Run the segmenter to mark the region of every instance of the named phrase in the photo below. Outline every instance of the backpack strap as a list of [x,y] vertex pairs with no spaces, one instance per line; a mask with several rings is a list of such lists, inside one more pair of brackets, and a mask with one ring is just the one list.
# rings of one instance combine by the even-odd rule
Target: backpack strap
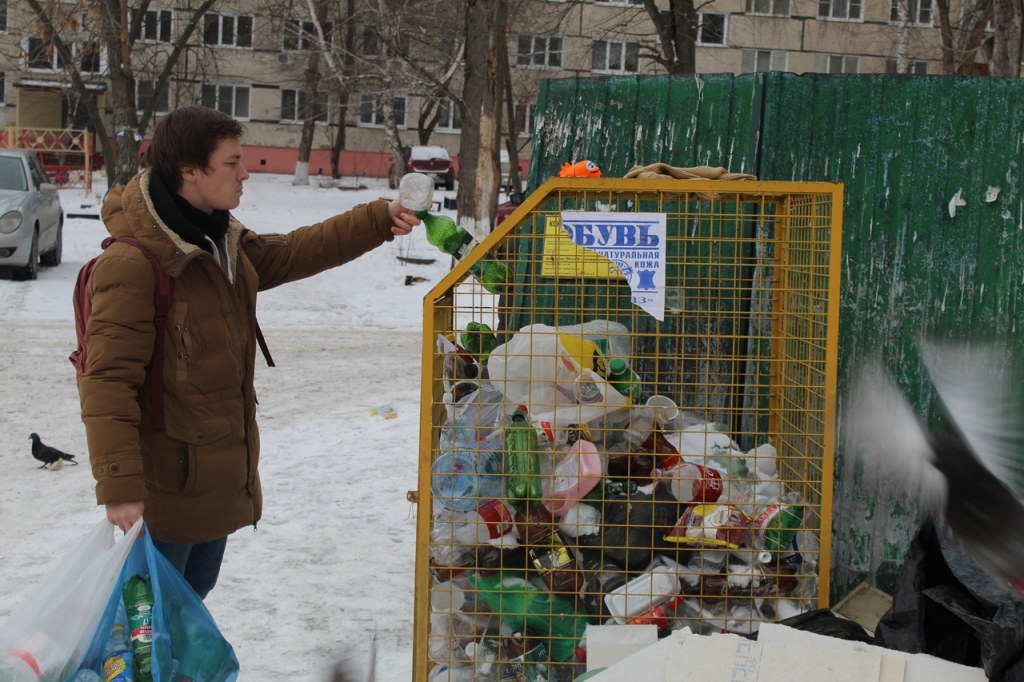
[[[258,322],[254,315],[256,338],[261,351],[269,367],[277,367],[271,355],[264,336]],[[240,253],[245,253],[244,238],[248,230],[243,230],[239,238],[239,249]]]
[[173,300],[173,279],[163,271],[154,255],[137,240],[131,237],[109,237],[102,242],[103,250],[115,242],[123,242],[138,248],[147,258],[153,267],[156,277],[156,287],[154,295],[155,313],[154,321],[155,329],[154,347],[150,365],[152,374],[151,391],[152,413],[152,425],[155,430],[164,430],[164,394],[163,387],[164,329]]

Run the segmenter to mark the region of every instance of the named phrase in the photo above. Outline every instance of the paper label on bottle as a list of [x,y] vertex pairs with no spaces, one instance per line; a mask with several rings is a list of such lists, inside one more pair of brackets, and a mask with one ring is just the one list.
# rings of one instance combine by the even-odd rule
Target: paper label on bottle
[[574,454],[565,459],[557,465],[554,472],[555,476],[553,487],[553,493],[562,493],[567,491],[578,485],[580,465],[578,455]]
[[530,548],[530,556],[537,569],[546,574],[569,567],[574,562],[574,557],[557,532],[555,532],[540,542],[550,542],[550,546]]
[[478,243],[475,239],[472,239],[467,242],[462,243],[457,249],[453,255],[456,259],[460,261],[467,255],[474,250]]
[[476,510],[478,515],[487,527],[490,539],[496,539],[509,532],[514,526],[514,519],[512,513],[507,505],[500,500],[493,500],[481,506]]
[[720,473],[713,469],[695,465],[700,472],[701,478],[693,480],[693,502],[698,503],[711,503],[717,501],[720,497],[724,489],[724,487]]

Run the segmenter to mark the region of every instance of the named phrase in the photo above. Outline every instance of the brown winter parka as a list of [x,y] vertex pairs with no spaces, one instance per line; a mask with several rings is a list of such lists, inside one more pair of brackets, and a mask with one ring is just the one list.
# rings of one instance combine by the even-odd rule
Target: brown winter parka
[[[386,201],[380,200],[287,234],[255,234],[230,217],[225,256],[235,281],[210,253],[183,240],[158,217],[149,193],[150,170],[109,192],[101,212],[110,235],[134,237],[150,251],[173,281],[173,302],[164,329],[154,329],[156,276],[147,257],[132,245],[115,241],[97,260],[88,285],[93,306],[86,330],[88,366],[80,381],[80,398],[98,504],[144,500],[144,520],[155,539],[178,544],[200,543],[221,537],[262,518],[262,493],[258,470],[259,446],[254,385],[256,292],[307,277],[355,259],[394,237]],[[156,332],[164,335],[163,373],[165,430],[152,429],[150,366]]]

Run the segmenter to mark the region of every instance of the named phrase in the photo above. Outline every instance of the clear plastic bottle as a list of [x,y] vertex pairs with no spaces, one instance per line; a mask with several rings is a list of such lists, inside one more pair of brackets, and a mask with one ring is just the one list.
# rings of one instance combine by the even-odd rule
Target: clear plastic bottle
[[497,498],[503,497],[502,464],[500,454],[489,450],[455,450],[442,453],[431,466],[431,489],[435,500],[439,501],[445,508],[460,511],[468,511]]
[[124,606],[120,605],[117,616],[118,622],[114,623],[108,640],[103,650],[102,661],[102,668],[105,682],[134,682],[133,654],[129,638],[126,632],[127,615]]

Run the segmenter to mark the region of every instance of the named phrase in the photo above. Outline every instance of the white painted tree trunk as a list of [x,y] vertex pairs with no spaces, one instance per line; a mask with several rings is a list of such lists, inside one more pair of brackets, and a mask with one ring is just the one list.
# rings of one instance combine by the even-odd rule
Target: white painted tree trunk
[[293,186],[304,186],[309,184],[309,162],[296,161],[295,175],[293,181]]

